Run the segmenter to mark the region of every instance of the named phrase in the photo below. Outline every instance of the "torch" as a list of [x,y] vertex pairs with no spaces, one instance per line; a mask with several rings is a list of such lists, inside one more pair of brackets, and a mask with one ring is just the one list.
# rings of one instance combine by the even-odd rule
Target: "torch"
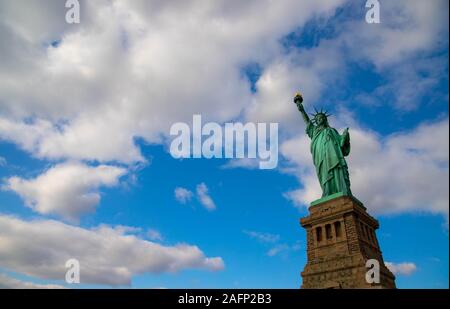
[[294,103],[299,107],[300,107],[303,101],[303,98],[301,93],[300,92],[296,92],[298,93],[295,93],[294,98]]

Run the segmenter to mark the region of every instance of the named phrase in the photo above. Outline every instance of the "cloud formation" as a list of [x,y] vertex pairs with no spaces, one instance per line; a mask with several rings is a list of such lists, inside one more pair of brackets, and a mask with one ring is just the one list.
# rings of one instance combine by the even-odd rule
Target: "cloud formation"
[[101,198],[99,188],[116,186],[119,182],[119,178],[126,173],[126,169],[113,166],[103,165],[93,167],[80,163],[70,162],[56,165],[33,179],[25,179],[15,176],[6,180],[3,189],[13,191],[19,195],[25,202],[26,205],[38,213],[47,215],[54,214],[59,216],[71,222],[78,222],[81,215],[93,212],[99,203]]
[[213,200],[209,193],[209,190],[205,183],[201,183],[196,186],[196,189],[197,197],[201,205],[206,209],[210,211],[214,210],[216,209],[216,205]]
[[244,230],[243,232],[251,238],[252,238],[264,243],[274,243],[279,241],[280,239],[280,235],[276,234],[266,233],[261,232]]
[[417,266],[413,263],[409,262],[399,263],[385,262],[386,268],[387,266],[389,270],[396,275],[401,275],[408,276],[415,272],[417,270]]
[[69,225],[57,221],[45,220],[26,221],[13,217],[0,215],[0,232],[2,236],[0,250],[0,265],[14,271],[43,279],[64,280],[66,271],[65,263],[68,259],[75,258],[80,262],[80,273],[81,283],[103,284],[113,286],[130,285],[132,276],[137,274],[150,273],[177,272],[186,269],[203,269],[215,271],[224,269],[224,261],[219,257],[206,257],[202,251],[196,246],[185,244],[179,244],[172,246],[166,246],[145,240],[128,233],[126,229],[102,225],[95,228],[87,229]]
[[[406,111],[417,109],[425,95],[431,96],[428,101],[437,100],[448,102],[448,94],[433,90],[440,83],[446,83],[448,76],[448,60],[445,54],[435,54],[436,50],[445,51],[448,45],[448,1],[440,1],[426,2],[415,0],[411,1],[392,1],[381,4],[382,23],[378,24],[368,24],[363,17],[362,6],[360,2],[348,2],[344,5],[347,18],[337,18],[329,20],[317,18],[314,33],[323,33],[333,29],[333,35],[319,40],[311,48],[298,48],[290,46],[285,53],[276,55],[263,69],[261,77],[256,82],[256,92],[252,98],[252,102],[245,110],[247,118],[254,121],[274,121],[282,123],[285,133],[293,134],[303,125],[294,111],[292,98],[295,91],[301,90],[305,99],[305,105],[310,106],[317,104],[324,106],[333,102],[344,92],[350,82],[349,64],[357,64],[363,68],[369,67],[373,69],[375,89],[360,93],[352,93],[346,102],[339,101],[339,104],[348,106],[352,104],[374,106],[386,105],[390,108]],[[301,40],[305,28],[299,26],[297,36]]]
[[22,281],[8,276],[0,273],[0,289],[64,289],[65,287],[61,285],[49,284],[37,284],[32,282]]
[[184,204],[191,200],[193,195],[192,191],[189,190],[185,188],[180,187],[176,187],[174,192],[175,194],[175,199],[179,202],[183,204]]
[[79,25],[67,25],[64,21],[64,6],[59,7],[51,1],[32,2],[16,1],[12,4],[1,3],[0,16],[5,22],[0,25],[3,52],[9,59],[0,63],[0,77],[3,82],[0,87],[0,138],[15,143],[36,157],[50,159],[97,160],[101,162],[117,161],[129,164],[144,160],[133,138],[142,137],[148,142],[163,143],[162,136],[167,136],[172,123],[180,121],[189,122],[195,112],[201,111],[203,116],[219,123],[237,117],[251,100],[251,86],[241,69],[249,63],[265,62],[280,52],[278,39],[317,15],[330,16],[343,0],[301,2],[293,0],[277,1],[251,1],[241,2],[215,1],[211,3],[195,0],[179,2],[137,1],[101,1],[85,1],[81,3],[83,17]]
[[149,240],[154,241],[162,241],[163,239],[162,235],[161,234],[158,230],[153,229],[149,229],[146,234]]

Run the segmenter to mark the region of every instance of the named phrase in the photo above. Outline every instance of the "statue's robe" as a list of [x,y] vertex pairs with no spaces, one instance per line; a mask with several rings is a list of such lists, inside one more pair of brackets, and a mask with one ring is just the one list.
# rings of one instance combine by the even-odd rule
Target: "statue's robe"
[[323,192],[322,197],[341,192],[345,195],[352,195],[350,188],[350,183],[347,163],[344,158],[350,153],[350,141],[348,133],[341,135],[335,129],[328,126],[323,126],[319,127],[310,122],[307,126],[306,131],[307,135],[311,138],[311,151],[318,178]]

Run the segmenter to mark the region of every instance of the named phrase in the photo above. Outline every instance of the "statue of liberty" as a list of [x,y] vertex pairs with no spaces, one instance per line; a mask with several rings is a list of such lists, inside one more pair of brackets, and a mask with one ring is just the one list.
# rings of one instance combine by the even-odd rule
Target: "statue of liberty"
[[315,114],[312,114],[313,118],[311,120],[302,105],[303,99],[300,93],[296,93],[294,100],[306,124],[306,133],[311,139],[311,145],[310,149],[312,154],[313,160],[322,191],[322,198],[337,193],[341,193],[345,195],[351,196],[350,183],[347,163],[344,157],[350,154],[350,137],[347,127],[341,136],[337,130],[329,126],[328,119],[330,115],[323,111],[319,111],[315,110]]

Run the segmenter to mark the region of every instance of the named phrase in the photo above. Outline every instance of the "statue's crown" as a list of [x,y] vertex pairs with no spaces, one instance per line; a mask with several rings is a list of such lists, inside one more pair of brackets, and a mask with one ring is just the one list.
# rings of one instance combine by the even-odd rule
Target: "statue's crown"
[[314,119],[315,120],[317,116],[322,115],[326,117],[327,118],[333,115],[331,114],[329,114],[328,111],[322,109],[318,110],[314,107],[315,113],[310,113],[310,114]]

